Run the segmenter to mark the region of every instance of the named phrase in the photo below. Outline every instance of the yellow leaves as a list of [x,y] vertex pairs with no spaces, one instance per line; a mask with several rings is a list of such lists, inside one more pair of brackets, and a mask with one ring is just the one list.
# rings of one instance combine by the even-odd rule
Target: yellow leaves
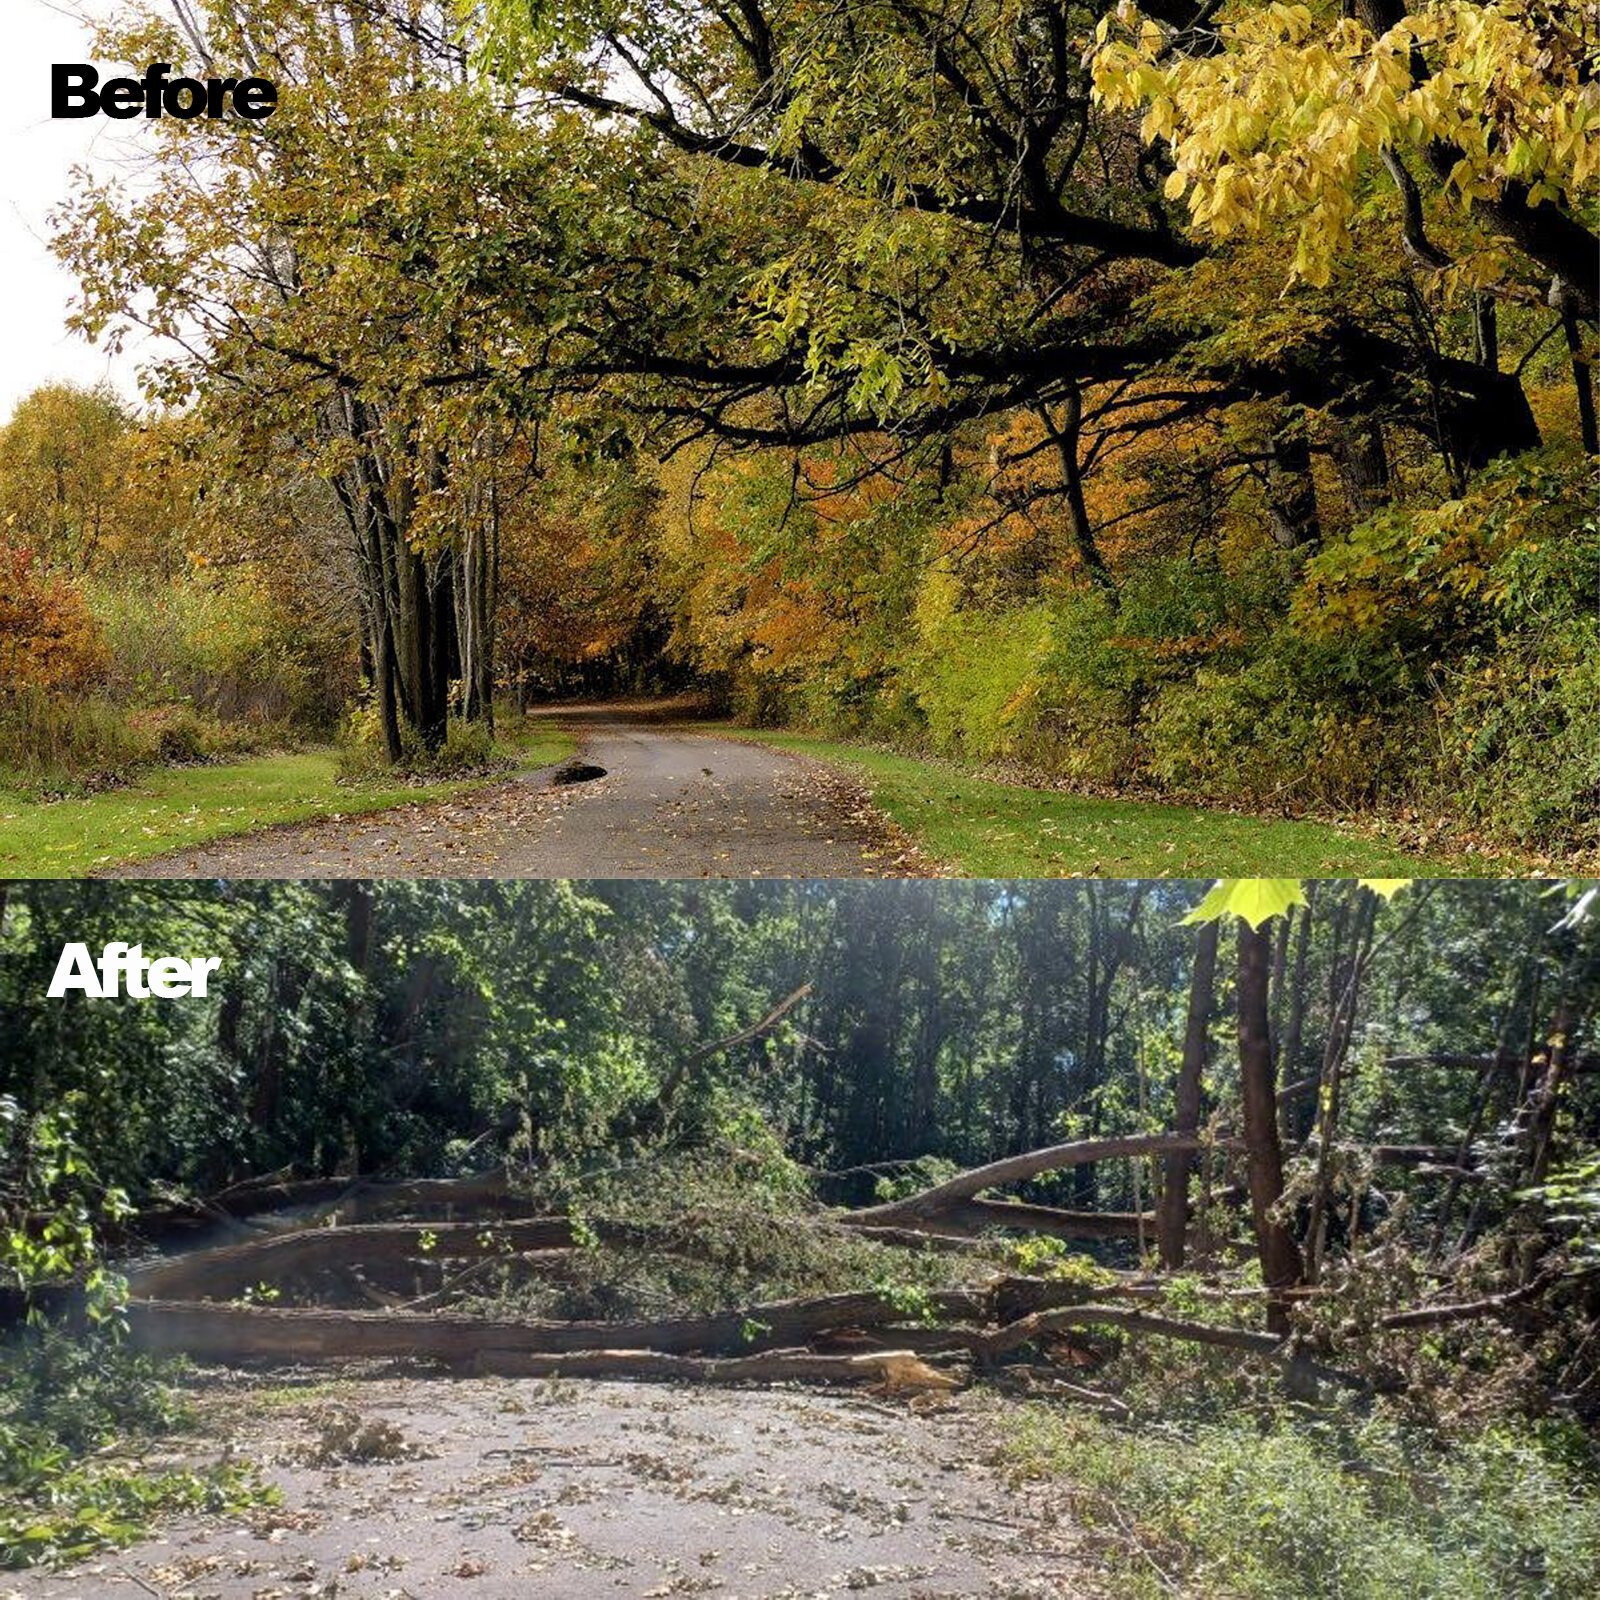
[[[1527,184],[1535,201],[1569,205],[1600,178],[1600,89],[1579,38],[1543,30],[1513,0],[1432,0],[1379,37],[1349,17],[1324,26],[1305,5],[1268,4],[1223,26],[1226,50],[1204,59],[1162,59],[1166,34],[1134,13],[1101,22],[1091,63],[1094,96],[1107,109],[1145,109],[1143,135],[1169,144],[1175,168],[1165,187],[1168,200],[1186,199],[1192,223],[1220,238],[1287,219],[1297,230],[1291,277],[1324,284],[1347,240],[1362,179],[1386,150],[1411,151],[1416,170],[1425,170],[1427,147],[1444,142],[1459,153],[1446,187],[1449,200],[1464,209],[1497,196],[1508,179]],[[1419,51],[1428,71],[1414,82],[1413,63]]]

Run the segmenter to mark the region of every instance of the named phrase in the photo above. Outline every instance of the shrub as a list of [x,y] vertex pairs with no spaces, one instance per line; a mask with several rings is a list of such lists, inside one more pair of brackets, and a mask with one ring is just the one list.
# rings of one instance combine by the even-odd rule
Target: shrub
[[123,710],[101,697],[79,698],[57,695],[38,688],[26,688],[0,698],[0,785],[37,798],[113,786],[127,780],[134,770],[156,758],[156,744],[148,732],[130,724]]
[[[186,1411],[170,1382],[176,1369],[121,1345],[123,1283],[105,1269],[96,1232],[102,1222],[127,1215],[122,1192],[99,1183],[75,1130],[78,1097],[68,1096],[58,1107],[29,1116],[10,1097],[0,1097],[0,1287],[20,1293],[28,1309],[27,1324],[0,1347],[0,1568],[71,1559],[141,1536],[147,1517],[158,1512],[228,1509],[260,1497],[261,1491],[248,1471],[228,1466],[203,1474],[182,1470],[147,1471],[141,1462],[112,1457],[110,1448],[169,1432],[185,1420]],[[82,1286],[86,1318],[84,1332],[70,1332],[44,1317],[36,1292],[70,1283]]]
[[1047,606],[1039,604],[994,615],[981,612],[956,612],[938,621],[926,636],[912,669],[915,697],[926,718],[929,738],[939,752],[985,760],[1011,753],[1040,688],[1042,665],[1049,647],[1051,620]]
[[187,1420],[187,1411],[172,1383],[176,1368],[128,1350],[104,1333],[87,1338],[69,1336],[57,1328],[42,1328],[9,1340],[0,1360],[0,1568],[76,1560],[105,1547],[130,1543],[144,1535],[151,1517],[196,1511],[221,1512],[241,1509],[271,1496],[248,1468],[226,1464],[199,1471],[167,1466],[153,1471],[130,1453],[134,1446],[160,1438]]
[[183,704],[221,721],[324,729],[331,726],[350,680],[349,663],[341,660],[342,642],[316,633],[286,617],[269,596],[250,582],[194,578],[161,586],[102,583],[93,590],[90,601],[109,650],[108,682],[115,697],[132,706]]
[[1198,669],[1191,679],[1164,687],[1155,699],[1146,722],[1152,774],[1174,790],[1204,798],[1274,808],[1360,808],[1402,798],[1417,779],[1419,737],[1429,724],[1424,703],[1394,662],[1339,645],[1324,645],[1285,633],[1273,637],[1258,654],[1237,667]]
[[32,552],[0,543],[0,698],[20,690],[83,693],[100,681],[108,663],[107,651],[81,593],[64,579],[43,572]]
[[357,706],[344,717],[338,740],[338,771],[342,781],[367,782],[394,778],[397,772],[424,779],[444,779],[477,775],[511,767],[513,759],[497,746],[485,723],[450,718],[443,747],[436,751],[427,750],[411,728],[401,725],[402,754],[398,769],[390,762],[385,745],[379,708],[370,702]]

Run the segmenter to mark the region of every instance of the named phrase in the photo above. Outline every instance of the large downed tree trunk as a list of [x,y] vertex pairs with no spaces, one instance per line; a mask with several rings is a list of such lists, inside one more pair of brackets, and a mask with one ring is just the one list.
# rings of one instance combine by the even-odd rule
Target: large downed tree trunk
[[486,1350],[473,1357],[472,1370],[479,1375],[544,1378],[565,1377],[627,1378],[658,1381],[672,1380],[714,1384],[765,1383],[799,1381],[842,1383],[872,1382],[892,1391],[952,1390],[962,1386],[962,1380],[935,1370],[913,1349],[884,1350],[855,1355],[829,1355],[801,1350],[775,1351],[742,1357],[712,1358],[665,1354],[654,1350],[600,1349],[553,1356],[506,1350]]
[[[1124,1135],[1076,1141],[1024,1153],[969,1170],[904,1199],[854,1211],[842,1219],[850,1226],[913,1225],[937,1218],[978,1196],[983,1190],[1019,1182],[1053,1171],[1120,1157],[1144,1157],[1200,1148],[1206,1141],[1194,1134]],[[1064,1213],[1080,1217],[1090,1213]]]
[[[389,1267],[410,1263],[519,1258],[533,1252],[570,1252],[595,1241],[607,1246],[673,1250],[683,1228],[589,1217],[580,1224],[566,1215],[539,1218],[469,1222],[399,1222],[311,1228],[134,1265],[125,1270],[132,1293],[151,1299],[233,1299],[264,1283],[277,1286],[289,1278],[320,1272]],[[968,1236],[909,1229],[868,1226],[851,1232],[896,1247],[958,1253],[976,1248]],[[995,1224],[987,1214],[1015,1210],[1029,1214],[1029,1220],[998,1224],[1049,1232],[1051,1214],[1041,1209],[975,1202],[981,1217],[972,1218],[972,1233]],[[1112,1213],[1106,1219],[1087,1218],[1078,1237],[1113,1237],[1136,1232],[1138,1218]],[[839,1219],[823,1217],[799,1221],[796,1226],[824,1231],[839,1227]],[[1105,1220],[1103,1233],[1095,1233],[1093,1223]]]
[[946,1342],[954,1349],[966,1343],[959,1328],[1006,1322],[1083,1299],[1082,1285],[1042,1278],[1006,1276],[977,1289],[932,1291],[908,1311],[904,1297],[889,1292],[863,1291],[759,1304],[698,1316],[620,1321],[498,1321],[454,1314],[329,1310],[136,1298],[128,1308],[132,1340],[144,1349],[185,1353],[198,1360],[332,1360],[369,1357],[414,1357],[458,1364],[487,1349],[550,1354],[602,1349],[646,1349],[669,1353],[742,1354],[809,1343],[846,1330],[854,1337],[910,1323],[891,1337],[899,1344]]
[[[460,1365],[486,1349],[552,1354],[594,1349],[648,1349],[670,1353],[754,1351],[801,1344],[831,1329],[884,1327],[909,1319],[904,1303],[892,1295],[869,1291],[766,1304],[695,1317],[609,1322],[496,1321],[458,1315],[306,1309],[149,1300],[134,1301],[128,1309],[132,1339],[142,1348],[183,1353],[200,1360],[315,1360],[384,1357],[413,1357]],[[927,1296],[927,1313],[944,1321],[984,1320],[986,1306],[984,1295],[945,1290]]]
[[126,1273],[131,1291],[143,1297],[231,1299],[262,1283],[278,1284],[286,1276],[419,1259],[458,1260],[573,1248],[578,1241],[571,1218],[549,1217],[527,1220],[483,1222],[373,1224],[308,1229],[135,1266]]

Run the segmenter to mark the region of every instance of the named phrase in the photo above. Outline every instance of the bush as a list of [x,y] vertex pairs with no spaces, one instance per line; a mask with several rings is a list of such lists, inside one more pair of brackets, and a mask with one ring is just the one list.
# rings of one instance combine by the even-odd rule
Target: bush
[[130,724],[123,710],[100,697],[74,698],[26,688],[0,699],[0,785],[34,797],[56,796],[82,790],[110,787],[123,782],[139,767],[156,759],[156,744],[148,733]]
[[25,690],[82,694],[100,682],[108,663],[107,651],[81,594],[67,580],[44,573],[31,552],[0,543],[0,695]]
[[429,780],[469,777],[511,768],[514,759],[498,747],[485,724],[450,718],[443,747],[429,752],[411,728],[401,725],[402,755],[398,767],[390,762],[385,746],[379,708],[369,701],[348,712],[342,723],[338,739],[338,770],[341,780],[354,783],[368,783],[404,775]]
[[1319,644],[1283,632],[1240,666],[1198,669],[1191,679],[1164,687],[1156,697],[1146,720],[1151,773],[1168,788],[1196,797],[1267,808],[1366,808],[1403,799],[1418,780],[1418,742],[1430,729],[1425,704],[1395,662],[1344,646]]
[[[71,1559],[141,1536],[148,1515],[179,1510],[226,1509],[260,1496],[248,1472],[230,1467],[203,1474],[180,1470],[146,1471],[140,1462],[113,1458],[110,1449],[169,1432],[185,1420],[186,1412],[170,1381],[176,1369],[122,1346],[123,1286],[106,1268],[97,1237],[100,1225],[128,1214],[122,1191],[100,1184],[74,1127],[81,1099],[71,1094],[51,1110],[26,1115],[15,1100],[0,1095],[0,1287],[22,1296],[28,1323],[0,1346],[0,1568]],[[74,1333],[46,1319],[36,1294],[69,1284],[82,1289],[84,1330]]]
[[151,1517],[182,1512],[238,1510],[269,1497],[249,1469],[222,1465],[202,1472],[168,1467],[153,1471],[129,1452],[185,1423],[188,1412],[172,1383],[176,1368],[128,1350],[104,1333],[80,1339],[55,1328],[35,1328],[9,1342],[0,1361],[0,1568],[76,1560],[105,1547],[129,1543],[144,1535]]
[[319,732],[330,727],[352,676],[338,640],[317,636],[284,615],[268,595],[249,582],[192,579],[167,585],[131,587],[102,582],[89,598],[109,653],[108,682],[115,697],[130,706],[186,705],[219,721],[281,727],[291,724]]
[[930,741],[938,752],[984,761],[1012,753],[1041,687],[1041,669],[1050,644],[1051,618],[1047,607],[1040,604],[996,615],[959,611],[939,621],[927,635],[911,671],[916,699],[925,716]]

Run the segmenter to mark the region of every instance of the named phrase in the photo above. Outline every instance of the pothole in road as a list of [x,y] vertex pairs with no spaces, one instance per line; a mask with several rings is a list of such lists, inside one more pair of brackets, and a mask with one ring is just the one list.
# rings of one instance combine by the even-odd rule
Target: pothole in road
[[597,765],[580,761],[569,761],[556,769],[551,775],[550,784],[557,786],[562,786],[592,781],[606,776],[607,769]]

